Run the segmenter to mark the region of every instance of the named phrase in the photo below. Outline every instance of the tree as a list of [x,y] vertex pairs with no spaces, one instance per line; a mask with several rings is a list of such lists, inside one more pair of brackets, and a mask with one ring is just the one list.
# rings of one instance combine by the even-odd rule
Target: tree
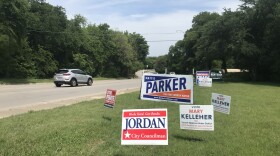
[[53,54],[50,52],[46,50],[41,46],[39,46],[38,49],[38,51],[34,52],[34,55],[32,60],[34,61],[34,64],[36,68],[36,77],[39,78],[43,78],[52,77],[55,72],[56,71],[58,67],[58,63],[54,58]]
[[243,0],[244,4],[241,7],[242,11],[246,14],[246,26],[249,30],[249,34],[245,39],[245,43],[249,46],[243,47],[244,51],[243,54],[238,58],[241,58],[243,65],[248,67],[254,80],[270,80],[272,75],[277,74],[278,68],[270,68],[276,66],[272,65],[275,64],[277,67],[278,61],[272,58],[278,58],[279,49],[274,49],[278,43],[273,36],[278,34],[275,28],[277,19],[277,12],[280,1],[278,0]]
[[186,65],[186,61],[184,59],[186,54],[184,50],[184,42],[182,41],[178,41],[175,45],[170,47],[169,52],[167,56],[167,65],[168,71],[172,71],[179,74],[185,74],[189,70],[187,66]]
[[124,34],[128,35],[130,46],[131,44],[134,50],[137,54],[137,59],[144,64],[145,64],[145,60],[147,56],[149,53],[149,47],[147,43],[147,42],[143,36],[134,32],[131,34],[127,32]]
[[0,77],[15,77],[24,78],[28,77],[45,78],[50,78],[58,68],[80,68],[95,76],[122,77],[130,77],[134,76],[134,72],[144,67],[145,60],[148,54],[148,46],[144,37],[136,33],[120,32],[112,30],[108,24],[92,25],[88,25],[86,19],[80,15],[75,15],[73,19],[68,20],[66,16],[65,9],[59,6],[53,6],[43,0],[13,0],[9,1],[0,1]]
[[211,69],[213,60],[221,60],[222,62],[222,67],[227,74],[227,62],[232,59],[234,54],[239,52],[240,48],[239,49],[240,43],[244,38],[244,34],[246,34],[246,30],[242,21],[240,18],[241,14],[240,12],[233,12],[230,10],[226,10],[226,8],[222,15],[214,21],[209,23],[205,27],[204,39],[206,39],[207,40],[202,40],[199,45],[203,45],[203,43],[208,43],[204,46],[202,46],[202,53],[203,51],[208,54],[204,55],[207,59],[209,69]]
[[73,64],[74,64],[73,66],[77,67],[84,70],[86,73],[92,75],[95,71],[95,67],[94,69],[93,63],[88,55],[86,54],[76,53],[78,54],[74,54],[73,57],[74,61]]
[[17,67],[16,64],[18,64],[16,56],[20,56],[24,55],[22,49],[25,45],[24,46],[26,31],[26,24],[28,8],[28,2],[25,0],[12,0],[8,1],[0,1],[0,57],[0,77],[12,77],[16,67]]
[[118,71],[118,74],[120,75],[114,75],[116,76],[129,77],[134,76],[134,74],[136,71],[134,67],[134,65],[139,65],[139,61],[137,59],[137,54],[129,43],[128,41],[128,37],[122,33],[120,32],[114,32],[112,37],[114,44],[114,50],[109,57],[110,65],[111,66],[107,66],[108,72],[112,73],[113,72],[112,70]]
[[165,73],[166,68],[167,70],[168,64],[167,65],[168,56],[166,55],[162,55],[164,56],[159,56],[155,62],[154,67],[155,71],[159,73]]
[[145,61],[146,62],[145,67],[145,68],[154,69],[154,65],[157,59],[157,57],[147,57]]
[[211,27],[212,24],[213,26],[213,22],[220,18],[220,15],[216,13],[202,12],[196,16],[194,17],[193,22],[192,28],[185,33],[183,41],[184,41],[184,44],[182,44],[184,47],[184,51],[185,55],[184,57],[185,63],[185,67],[183,68],[187,68],[187,72],[190,73],[193,68],[196,68],[197,70],[204,69],[210,69],[211,67],[212,57],[210,51],[213,49],[209,49],[210,44],[209,33],[207,27]]
[[65,32],[67,25],[67,19],[64,8],[57,6],[53,6],[47,3],[43,0],[29,0],[30,4],[30,9],[28,14],[28,18],[27,22],[28,26],[28,36],[27,34],[29,45],[32,49],[34,54],[31,59],[35,61],[37,77],[42,78],[51,77],[58,67],[63,67],[65,63],[68,59],[64,55],[66,51],[68,42],[67,36]]

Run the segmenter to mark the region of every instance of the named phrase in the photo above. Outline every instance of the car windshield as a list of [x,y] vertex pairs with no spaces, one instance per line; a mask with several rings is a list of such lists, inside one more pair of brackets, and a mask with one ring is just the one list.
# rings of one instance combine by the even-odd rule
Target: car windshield
[[217,70],[213,70],[210,72],[215,73],[221,73],[221,71]]

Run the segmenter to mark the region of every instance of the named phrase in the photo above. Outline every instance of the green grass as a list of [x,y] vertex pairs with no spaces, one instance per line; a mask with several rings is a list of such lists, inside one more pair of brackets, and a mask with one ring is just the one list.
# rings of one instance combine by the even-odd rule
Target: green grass
[[[129,155],[170,155],[174,156],[197,155],[242,155],[247,156],[252,155],[256,156],[261,155],[280,155],[280,89],[279,85],[270,84],[236,83],[226,83],[221,82],[214,83],[212,88],[204,88],[195,86],[194,91],[194,100],[195,104],[209,104],[212,92],[219,93],[232,96],[232,102],[230,115],[215,112],[215,131],[192,131],[180,129],[179,108],[179,104],[166,102],[144,101],[138,100],[139,92],[130,93],[118,96],[115,109],[103,108],[104,99],[96,100],[59,108],[29,113],[6,118],[0,120],[0,155],[25,155],[29,156],[36,155]],[[168,108],[169,146],[121,146],[121,121],[122,109],[137,109],[140,108]]]
[[13,78],[9,79],[0,79],[0,84],[22,84],[37,83],[49,83],[53,82],[53,79],[35,79],[31,78],[25,79],[16,79]]

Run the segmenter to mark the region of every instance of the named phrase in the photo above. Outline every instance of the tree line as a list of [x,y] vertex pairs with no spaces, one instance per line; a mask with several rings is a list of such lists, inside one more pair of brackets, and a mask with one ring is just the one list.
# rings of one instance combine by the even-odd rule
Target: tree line
[[167,67],[169,71],[175,71],[176,73],[187,74],[192,73],[192,69],[199,70],[207,70],[215,68],[223,68],[226,73],[228,68],[238,68],[244,70],[249,71],[250,75],[253,80],[280,80],[280,0],[241,0],[242,3],[236,11],[232,11],[229,9],[224,9],[222,14],[206,12],[202,12],[195,16],[193,19],[191,28],[185,32],[184,38],[176,43],[175,45],[171,46],[167,55],[161,56],[155,59],[149,58],[150,62],[152,60],[154,68],[159,72],[163,72],[165,67]]
[[52,77],[55,72],[60,68],[79,68],[84,70],[89,74],[93,76],[114,77],[130,77],[134,76],[135,71],[144,67],[145,60],[148,54],[148,43],[142,35],[135,33],[123,32],[112,30],[107,23],[98,25],[92,24],[88,24],[85,18],[80,15],[75,15],[73,19],[68,20],[65,9],[60,6],[54,6],[42,0],[0,0],[0,78],[47,78]]

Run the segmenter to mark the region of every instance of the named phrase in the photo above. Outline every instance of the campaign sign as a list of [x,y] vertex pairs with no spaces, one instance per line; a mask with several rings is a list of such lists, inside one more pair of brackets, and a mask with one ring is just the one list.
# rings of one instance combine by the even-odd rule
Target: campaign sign
[[206,78],[210,78],[210,71],[196,71],[196,84],[199,84],[199,79]]
[[128,110],[123,110],[122,118],[122,122],[121,143],[123,145],[168,145],[168,128],[167,109],[130,109]]
[[116,96],[116,92],[118,91],[115,90],[107,89],[106,93],[104,106],[106,107],[113,108],[115,104]]
[[165,101],[169,101],[181,103],[187,103],[192,104],[193,102],[193,76],[191,75],[177,75],[157,74],[144,74],[142,78],[141,95],[141,99],[144,100]]
[[214,119],[213,106],[211,105],[180,105],[180,128],[183,129],[193,130],[197,130],[214,131]]
[[214,107],[214,111],[221,112],[221,113],[230,114],[230,110],[231,96],[224,95],[215,93],[212,93],[212,96],[211,103]]
[[212,87],[212,78],[199,78],[198,81],[198,86],[207,87]]

